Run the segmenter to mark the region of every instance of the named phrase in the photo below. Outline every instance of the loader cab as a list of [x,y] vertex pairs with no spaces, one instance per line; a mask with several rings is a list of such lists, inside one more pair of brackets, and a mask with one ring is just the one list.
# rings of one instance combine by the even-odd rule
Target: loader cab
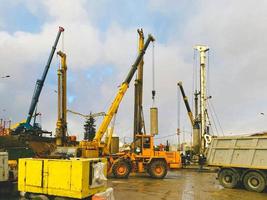
[[137,139],[139,139],[141,141],[140,150],[141,150],[139,154],[142,154],[144,156],[152,156],[154,149],[154,140],[153,136],[149,135],[136,135]]

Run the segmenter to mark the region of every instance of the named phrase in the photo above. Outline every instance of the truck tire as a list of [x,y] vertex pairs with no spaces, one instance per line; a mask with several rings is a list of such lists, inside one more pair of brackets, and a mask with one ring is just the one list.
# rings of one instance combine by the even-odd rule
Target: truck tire
[[234,188],[238,186],[239,176],[238,172],[237,171],[233,169],[227,168],[228,169],[224,169],[220,170],[218,177],[220,183],[223,187],[228,188]]
[[113,164],[112,169],[113,175],[114,173],[115,178],[128,178],[129,175],[131,171],[131,167],[129,162],[125,160],[120,160],[118,161],[117,161]]
[[153,178],[161,179],[165,177],[167,173],[167,163],[163,160],[152,160],[148,167],[148,171],[149,175]]
[[262,192],[265,189],[266,185],[266,177],[259,172],[255,171],[250,171],[245,175],[243,179],[243,183],[246,189],[250,191],[258,192]]

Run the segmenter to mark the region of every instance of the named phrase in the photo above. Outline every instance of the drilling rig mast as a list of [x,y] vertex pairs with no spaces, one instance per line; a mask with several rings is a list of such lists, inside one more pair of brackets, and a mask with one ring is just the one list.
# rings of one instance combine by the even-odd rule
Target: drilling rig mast
[[201,150],[200,148],[201,153],[203,153],[206,147],[207,143],[207,139],[209,136],[208,118],[207,113],[207,91],[206,72],[206,52],[210,50],[209,49],[207,46],[203,45],[197,45],[193,48],[196,49],[198,52],[199,50],[200,58],[200,125],[201,145]]
[[63,146],[67,141],[67,71],[66,58],[66,54],[61,51],[57,52],[61,59],[61,66],[59,66],[58,73],[58,119],[56,125],[56,142],[57,146]]
[[[142,133],[142,129],[144,128],[144,120],[142,116],[143,108],[142,108],[143,88],[143,66],[144,64],[143,57],[137,68],[137,76],[135,81],[134,100],[134,132],[133,137],[134,145],[137,141],[136,140],[136,135],[145,133],[145,129]],[[139,29],[137,30],[139,37],[138,44],[139,42],[138,48],[138,52],[139,54],[142,50],[144,46],[144,38],[143,29]]]

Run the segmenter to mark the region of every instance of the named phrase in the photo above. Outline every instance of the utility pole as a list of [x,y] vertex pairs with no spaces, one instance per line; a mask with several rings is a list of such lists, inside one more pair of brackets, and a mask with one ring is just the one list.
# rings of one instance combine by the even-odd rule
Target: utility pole
[[207,116],[207,94],[206,75],[206,52],[210,50],[209,49],[207,46],[202,45],[198,45],[194,47],[194,49],[198,50],[200,55],[200,130],[201,144],[201,148],[200,150],[202,154],[206,147],[205,135],[209,135],[208,130],[207,121],[208,123]]

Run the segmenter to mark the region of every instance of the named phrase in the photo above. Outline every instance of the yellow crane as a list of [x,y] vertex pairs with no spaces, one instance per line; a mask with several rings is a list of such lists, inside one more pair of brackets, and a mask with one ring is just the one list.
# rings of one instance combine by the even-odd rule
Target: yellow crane
[[106,114],[102,122],[99,127],[93,140],[94,141],[82,141],[80,142],[80,146],[82,149],[82,157],[99,157],[99,156],[104,154],[109,151],[109,147],[106,143],[101,143],[101,141],[111,121],[115,115],[124,96],[134,75],[136,71],[138,66],[142,60],[147,48],[148,48],[149,44],[154,41],[154,39],[152,35],[148,35],[148,37],[145,43],[143,48],[139,53],[126,78],[121,85],[117,94],[111,105],[106,113]]

